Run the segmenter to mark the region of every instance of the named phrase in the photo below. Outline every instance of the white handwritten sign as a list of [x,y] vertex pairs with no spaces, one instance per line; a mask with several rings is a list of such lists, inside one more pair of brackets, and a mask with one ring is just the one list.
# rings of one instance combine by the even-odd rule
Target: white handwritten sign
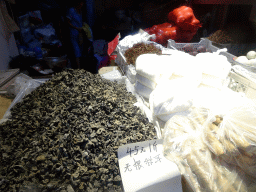
[[137,143],[129,144],[119,147],[118,152],[119,166],[121,174],[123,186],[125,191],[126,192],[182,192],[181,179],[180,173],[176,164],[166,159],[163,155],[163,140],[152,140],[148,141],[142,142]]

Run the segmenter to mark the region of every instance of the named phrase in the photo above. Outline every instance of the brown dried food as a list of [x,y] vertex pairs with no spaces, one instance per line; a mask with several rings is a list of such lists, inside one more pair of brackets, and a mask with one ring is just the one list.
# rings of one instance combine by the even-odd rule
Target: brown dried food
[[153,54],[162,54],[162,51],[154,45],[153,44],[137,43],[132,47],[126,50],[124,55],[128,64],[133,64],[134,66],[137,58],[137,57],[143,54],[148,54],[146,53]]
[[222,29],[218,30],[210,36],[209,35],[208,39],[216,43],[223,44],[235,44],[252,43],[252,39],[254,39],[255,34],[253,30],[249,25],[241,23],[230,23],[223,27]]
[[98,75],[94,75],[83,70],[68,70],[57,74],[50,80],[25,97],[22,101],[12,108],[12,120],[6,122],[0,125],[0,191],[15,191],[30,189],[31,185],[41,191],[121,191],[120,176],[119,168],[117,160],[117,148],[123,143],[130,143],[148,140],[157,138],[153,125],[141,114],[139,109],[133,105],[137,100],[132,94],[127,92],[124,86],[103,79]]

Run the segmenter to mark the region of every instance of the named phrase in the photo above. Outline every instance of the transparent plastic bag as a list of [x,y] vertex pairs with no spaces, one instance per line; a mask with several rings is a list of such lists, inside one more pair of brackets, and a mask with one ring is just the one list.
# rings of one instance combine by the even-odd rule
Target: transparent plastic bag
[[[249,146],[239,143],[244,148],[240,148],[235,144],[235,140],[240,143],[242,139],[246,139],[246,134],[238,135],[232,140],[233,135],[228,135],[232,129],[227,128],[226,132],[215,134],[214,131],[222,128],[217,128],[208,124],[211,122],[216,124],[221,121],[221,117],[212,118],[213,114],[210,110],[202,108],[194,108],[189,114],[178,114],[171,118],[166,124],[163,132],[164,146],[164,154],[166,158],[176,163],[180,170],[182,175],[185,177],[191,188],[195,191],[248,191],[247,187],[256,182],[254,175],[255,173],[254,165],[255,159],[254,160],[255,155],[247,151],[252,151],[253,146]],[[229,110],[232,111],[237,111],[233,113],[229,112],[231,117],[228,116],[229,122],[232,116],[236,117],[236,122],[238,117],[233,115],[242,113],[241,108],[236,107]],[[243,121],[243,117],[249,116],[253,119],[252,111],[256,109],[252,109],[240,116],[240,124],[246,124]],[[243,106],[248,108],[248,107],[250,102]],[[227,119],[227,114],[223,117],[223,121],[226,116]],[[234,130],[234,124],[232,124]],[[235,130],[238,130],[237,126]]]
[[[244,102],[240,103],[240,105],[235,105],[223,114],[215,114],[208,110],[207,119],[201,128],[203,133],[202,138],[205,143],[212,152],[217,156],[224,160],[229,164],[233,164],[240,167],[243,171],[252,176],[256,179],[256,113],[256,106],[253,102],[246,98],[243,98]],[[197,115],[199,116],[203,114],[203,111]]]
[[10,113],[11,108],[17,104],[17,103],[21,102],[24,97],[28,94],[30,93],[42,84],[44,83],[33,79],[30,80],[29,80],[24,84],[22,84],[22,86],[19,92],[7,110],[4,116],[3,115],[3,119],[11,119],[11,111]]
[[155,35],[149,35],[149,34],[145,32],[141,32],[133,35],[129,35],[125,37],[121,40],[120,39],[119,44],[120,48],[125,49],[131,48],[134,44],[142,42],[146,42],[150,40],[150,39],[155,37]]
[[140,82],[141,84],[151,89],[155,89],[157,84],[156,82],[150,80],[145,77],[141,76],[140,74],[136,74],[136,81]]
[[149,100],[150,104],[150,108],[153,112],[155,116],[162,120],[166,122],[176,113],[189,110],[189,109],[193,104],[192,99],[193,101],[193,95],[196,89],[197,84],[190,83],[188,79],[182,78],[181,79],[169,80],[167,80],[158,85],[157,86],[155,90],[151,93]]
[[135,87],[135,91],[141,96],[147,99],[149,99],[150,95],[151,94],[153,90],[143,85],[137,81],[136,80]]
[[107,73],[101,75],[102,78],[112,81],[114,81],[121,84],[125,84],[125,77],[123,76],[122,75],[118,70],[114,70],[112,71],[111,71]]
[[[210,151],[200,139],[198,132],[194,132],[194,134],[186,134],[169,141],[171,141],[172,144],[168,146],[164,142],[164,154],[166,158],[176,163],[181,173],[185,178],[190,187],[193,191],[200,192],[210,191],[214,192],[219,191],[219,192],[226,191],[247,191],[246,185],[242,177],[240,177],[236,170],[231,169],[227,166],[224,166],[217,160],[212,157],[212,153]],[[169,149],[172,145],[171,150]],[[168,149],[166,151],[166,146]]]

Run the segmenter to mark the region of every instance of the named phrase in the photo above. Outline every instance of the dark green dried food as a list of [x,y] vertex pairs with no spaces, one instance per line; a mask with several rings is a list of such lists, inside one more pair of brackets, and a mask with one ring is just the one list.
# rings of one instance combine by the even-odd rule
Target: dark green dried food
[[137,57],[143,54],[162,54],[162,51],[153,44],[137,43],[132,47],[126,50],[124,55],[128,64],[132,64],[135,65]]
[[119,170],[117,159],[117,152],[118,146],[128,143],[132,143],[156,138],[153,126],[140,112],[138,108],[132,105],[136,102],[136,98],[132,94],[127,92],[124,86],[102,79],[99,75],[95,75],[88,73],[83,70],[67,70],[55,75],[51,80],[47,82],[25,97],[22,102],[13,107],[11,111],[12,119],[0,125],[0,191],[7,191],[24,190],[34,188],[41,191],[122,191]]

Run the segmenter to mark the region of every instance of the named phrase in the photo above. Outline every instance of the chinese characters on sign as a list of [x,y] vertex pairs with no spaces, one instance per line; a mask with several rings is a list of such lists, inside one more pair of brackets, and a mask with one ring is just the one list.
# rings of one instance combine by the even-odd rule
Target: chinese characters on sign
[[178,168],[175,163],[172,162],[165,158],[163,154],[163,140],[160,139],[156,140],[152,140],[141,142],[128,144],[118,147],[118,158],[121,176],[124,189],[125,192],[132,192],[139,191],[144,192],[148,191],[167,192],[182,192],[181,181],[181,177]]
[[[148,151],[146,151],[145,147],[141,146],[134,146],[133,148],[129,147],[127,147],[127,155],[128,153],[130,157],[133,158],[133,162],[132,164],[128,163],[125,166],[125,171],[123,172],[130,172],[134,170],[140,170],[144,168],[144,166],[151,166],[156,163],[161,163],[161,159],[160,154],[153,154],[153,152],[157,152],[157,142],[155,141],[153,141],[148,143]],[[150,156],[145,158],[144,161],[138,160],[136,160],[136,156],[138,156],[142,153],[145,153],[148,152]]]

